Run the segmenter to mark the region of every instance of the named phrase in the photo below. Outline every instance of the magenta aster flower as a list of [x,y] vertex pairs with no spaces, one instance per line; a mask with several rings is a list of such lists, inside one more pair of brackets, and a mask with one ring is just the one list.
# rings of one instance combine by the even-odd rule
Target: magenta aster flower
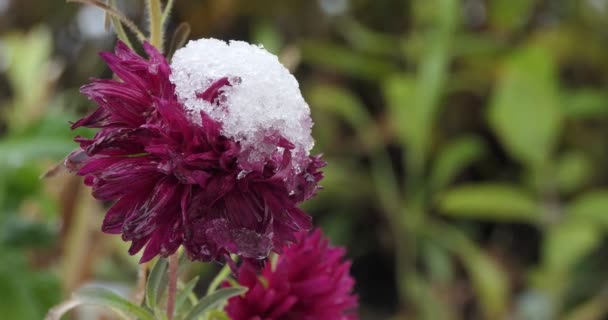
[[231,253],[254,259],[262,259],[294,239],[294,232],[311,228],[310,217],[296,205],[313,196],[323,175],[319,170],[324,164],[320,157],[308,155],[312,146],[310,114],[294,79],[275,57],[259,47],[242,42],[227,43],[217,40],[207,39],[193,42],[176,52],[172,66],[152,45],[143,44],[149,59],[143,59],[119,41],[114,52],[100,54],[119,80],[94,80],[80,90],[99,106],[94,112],[73,124],[72,128],[83,127],[100,129],[92,139],[77,137],[80,148],[66,158],[66,166],[84,177],[97,199],[115,202],[105,216],[102,228],[104,232],[122,235],[123,240],[131,241],[130,254],[134,254],[145,248],[140,262],[147,261],[158,255],[169,256],[182,244],[192,259],[204,261],[219,260]]
[[322,234],[319,229],[311,233],[304,232],[298,233],[298,241],[290,246],[286,246],[273,267],[271,263],[267,263],[258,277],[256,268],[247,262],[240,266],[237,282],[249,289],[244,295],[231,298],[225,310],[232,320],[356,320],[357,297],[352,293],[354,281],[349,272],[351,261],[343,261],[345,252],[343,248],[330,246],[328,240]]

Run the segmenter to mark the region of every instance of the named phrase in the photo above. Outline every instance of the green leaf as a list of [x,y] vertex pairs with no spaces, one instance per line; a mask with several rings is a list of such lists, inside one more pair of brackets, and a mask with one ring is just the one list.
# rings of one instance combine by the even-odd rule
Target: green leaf
[[441,247],[432,241],[422,242],[423,250],[421,250],[422,258],[429,273],[429,277],[432,283],[436,283],[444,285],[447,284],[454,279],[454,267],[452,258],[445,248]]
[[242,287],[231,287],[229,288],[224,288],[216,291],[210,295],[208,295],[201,299],[189,312],[184,319],[187,320],[196,320],[200,316],[205,314],[209,311],[217,307],[226,302],[230,298],[242,294],[248,290]]
[[550,53],[541,48],[533,47],[518,50],[506,59],[493,97],[488,116],[492,127],[504,146],[514,158],[534,168],[539,168],[546,164],[555,146],[560,130],[562,121],[558,91],[556,68]]
[[[401,108],[407,108],[398,120],[410,128],[407,128],[408,156],[407,162],[413,174],[418,174],[423,171],[429,149],[432,142],[432,136],[435,119],[442,105],[440,102],[443,95],[448,77],[448,67],[451,59],[452,39],[458,23],[458,1],[452,0],[439,0],[413,3],[417,6],[425,6],[430,14],[430,30],[424,32],[425,41],[419,55],[415,85],[406,78],[402,78],[402,87],[394,83],[387,89],[398,94],[398,90],[403,90],[402,99],[407,99],[406,95],[410,96],[409,101],[401,101]],[[399,77],[390,81],[398,81]]]
[[473,251],[472,247],[461,252],[461,260],[470,277],[477,296],[481,304],[485,319],[501,319],[505,315],[509,293],[509,287],[507,275],[491,257],[476,249]]
[[430,237],[452,252],[457,255],[467,272],[470,278],[484,316],[483,319],[503,319],[506,313],[509,300],[509,281],[506,274],[495,261],[458,229],[446,225],[428,224],[425,231],[430,233]]
[[416,108],[416,82],[414,77],[403,73],[394,74],[386,78],[382,85],[383,92],[388,107],[390,124],[397,134],[400,142],[413,148],[421,149],[420,143],[422,131],[420,128],[422,115],[421,117],[419,108]]
[[210,284],[207,291],[207,295],[209,295],[216,291],[216,290],[226,278],[230,275],[231,271],[229,265],[227,264],[226,263],[214,278]]
[[36,270],[29,266],[28,252],[0,246],[0,292],[2,292],[0,301],[1,319],[8,319],[31,320],[38,320],[43,318],[47,310],[55,304],[59,302],[61,286],[56,276],[51,272]]
[[230,320],[230,319],[227,314],[223,311],[217,310],[213,310],[208,313],[208,319],[206,320]]
[[592,320],[603,319],[608,313],[608,303],[606,305],[605,294],[602,290],[598,295],[584,302],[577,306],[571,311],[562,319],[566,320]]
[[445,299],[441,299],[439,291],[435,288],[433,283],[422,277],[418,276],[411,272],[410,274],[402,280],[407,283],[407,295],[409,300],[416,309],[417,319],[432,319],[453,320],[457,319],[454,314],[450,304]]
[[467,185],[456,187],[443,193],[438,200],[439,207],[443,214],[458,217],[471,218],[489,220],[534,222],[538,220],[541,211],[533,199],[529,197],[526,193],[514,186],[497,184],[479,184],[475,185]]
[[254,43],[262,44],[267,51],[272,53],[278,55],[282,46],[281,36],[276,27],[269,21],[264,20],[254,25],[253,35]]
[[556,173],[555,177],[557,185],[562,192],[572,192],[584,186],[592,176],[593,172],[593,165],[583,152],[568,152],[560,157],[557,161]]
[[166,289],[160,286],[164,276],[166,277],[168,267],[168,263],[167,259],[159,258],[153,266],[147,281],[146,288],[146,305],[153,310],[155,306],[157,306],[161,296],[162,296],[162,290]]
[[513,32],[524,26],[533,13],[532,11],[537,1],[535,0],[495,0],[489,2],[489,19],[491,24],[496,28],[501,31]]
[[445,187],[465,168],[475,161],[479,159],[485,154],[486,150],[485,146],[482,140],[476,137],[464,137],[452,141],[441,150],[436,160],[432,171],[430,183],[435,190],[439,190]]
[[44,159],[60,159],[68,154],[74,147],[74,143],[68,139],[48,137],[27,137],[19,139],[8,139],[0,142],[0,165],[3,169],[18,167],[29,161]]
[[608,230],[608,190],[597,190],[595,191],[591,191],[578,197],[567,207],[566,212],[568,217],[582,221],[587,221],[605,229]]
[[399,38],[391,34],[378,32],[370,29],[354,19],[344,18],[337,21],[336,28],[339,33],[355,48],[367,53],[374,54],[392,56],[398,55],[400,52],[395,49],[395,45],[399,40]]
[[608,116],[608,96],[603,90],[585,89],[584,89],[562,93],[562,101],[563,99],[562,109],[565,116],[578,119],[591,118],[599,116]]
[[176,297],[175,304],[175,310],[181,310],[182,307],[189,297],[189,296],[193,294],[193,291],[198,282],[199,278],[198,276],[197,276],[192,279],[181,289],[179,291]]
[[314,40],[306,40],[301,43],[302,57],[303,61],[315,65],[322,67],[329,68],[348,75],[366,80],[375,81],[380,80],[395,70],[397,66],[385,59],[354,51],[350,48],[326,42]]
[[123,315],[127,315],[132,317],[136,317],[141,320],[155,320],[153,314],[145,308],[137,306],[128,300],[105,288],[97,287],[86,287],[76,291],[71,299],[49,310],[45,320],[59,320],[68,311],[80,305],[84,305],[91,304],[109,308],[118,313]]
[[0,39],[5,45],[6,58],[8,62],[6,74],[13,93],[13,99],[0,109],[0,117],[6,115],[3,121],[8,127],[8,133],[20,132],[43,114],[48,105],[51,85],[60,70],[57,65],[53,64],[50,58],[53,46],[51,31],[44,27],[35,27],[28,34],[9,33]]
[[324,85],[317,85],[310,88],[307,93],[307,99],[313,107],[318,108],[335,115],[342,119],[358,133],[362,142],[367,146],[374,146],[378,140],[379,136],[375,124],[369,113],[359,99],[346,89],[334,86]]
[[55,245],[58,233],[58,228],[47,223],[36,222],[21,216],[15,216],[9,218],[0,225],[0,245],[4,245],[22,249],[33,248],[49,248]]
[[580,259],[584,257],[600,244],[601,234],[594,223],[587,221],[582,222],[578,219],[570,219],[551,227],[548,232],[544,242],[543,255],[543,260],[544,270],[554,275],[556,279],[566,276],[568,271],[576,265]]

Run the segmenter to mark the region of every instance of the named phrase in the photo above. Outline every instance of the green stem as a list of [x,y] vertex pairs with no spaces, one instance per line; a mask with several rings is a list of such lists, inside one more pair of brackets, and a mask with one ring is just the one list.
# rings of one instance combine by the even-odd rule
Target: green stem
[[160,51],[163,52],[163,35],[162,16],[162,12],[160,0],[147,0],[147,4],[149,20],[150,38],[150,43]]
[[[133,46],[126,33],[122,23],[120,19],[115,16],[111,15],[109,15],[114,31],[119,39],[126,44],[129,48],[133,49]],[[116,0],[111,0],[111,5],[112,7],[116,7]]]
[[68,2],[87,4],[95,6],[103,10],[112,17],[116,18],[122,22],[131,32],[133,32],[140,41],[145,41],[145,36],[139,29],[136,24],[131,21],[114,7],[108,5],[104,2],[100,0],[65,0]]
[[165,7],[163,10],[161,24],[162,22],[163,27],[163,29],[169,17],[172,10],[174,4],[174,0],[169,0],[165,6]]
[[179,253],[177,252],[169,257],[169,277],[168,281],[169,289],[168,287],[167,308],[167,316],[169,320],[173,319],[177,290],[178,271],[179,263]]

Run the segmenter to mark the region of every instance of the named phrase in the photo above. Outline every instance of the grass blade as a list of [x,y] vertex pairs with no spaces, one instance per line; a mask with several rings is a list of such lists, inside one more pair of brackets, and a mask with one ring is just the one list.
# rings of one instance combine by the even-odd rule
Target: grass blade
[[229,288],[225,288],[215,291],[214,293],[203,298],[193,307],[184,319],[187,320],[196,320],[199,316],[203,315],[207,312],[225,302],[230,298],[241,294],[247,291],[247,289],[242,287],[233,287]]

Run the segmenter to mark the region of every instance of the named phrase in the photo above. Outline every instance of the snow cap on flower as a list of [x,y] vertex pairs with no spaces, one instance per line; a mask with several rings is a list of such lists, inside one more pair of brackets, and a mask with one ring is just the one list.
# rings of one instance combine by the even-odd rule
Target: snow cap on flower
[[[200,111],[206,112],[213,120],[222,123],[222,134],[240,143],[244,157],[240,158],[241,165],[245,167],[258,167],[263,161],[274,153],[281,150],[279,143],[281,137],[294,145],[292,155],[298,170],[302,161],[306,159],[314,143],[311,134],[312,124],[309,107],[301,95],[298,82],[280,62],[277,57],[261,47],[241,41],[232,41],[228,43],[215,39],[201,39],[195,41],[191,41],[183,48],[178,50],[173,57],[171,65],[171,81],[175,86],[177,96],[195,122],[200,122]],[[221,79],[225,79],[225,86],[218,88],[221,92],[216,100],[200,99],[204,93]]]
[[311,233],[301,231],[297,236],[297,241],[290,246],[286,246],[274,265],[268,261],[258,277],[256,268],[247,261],[239,268],[237,280],[239,284],[249,289],[244,295],[231,298],[225,310],[232,320],[251,320],[255,319],[274,320],[353,320],[357,319],[356,310],[358,303],[357,295],[352,293],[355,281],[349,274],[351,263],[344,260],[345,248],[331,246],[328,239],[318,229]]
[[[307,152],[312,142],[304,126],[295,126],[293,133],[278,120],[267,116],[265,110],[250,110],[247,105],[233,104],[228,91],[241,88],[233,77],[240,77],[242,83],[248,84],[256,79],[244,71],[238,74],[209,69],[209,83],[197,83],[195,78],[171,82],[172,69],[164,56],[148,43],[143,43],[148,58],[143,58],[119,41],[114,53],[104,52],[101,56],[116,76],[116,80],[96,79],[81,88],[81,92],[98,105],[96,110],[73,124],[72,128],[83,127],[99,129],[93,138],[75,137],[80,147],[67,157],[66,166],[84,177],[85,184],[92,187],[94,196],[100,200],[114,202],[103,220],[102,231],[121,235],[123,240],[131,242],[130,255],[143,250],[142,263],[159,255],[167,257],[182,244],[191,259],[203,261],[222,260],[231,253],[249,259],[262,260],[295,239],[294,233],[311,228],[311,217],[297,207],[299,203],[312,197],[318,189],[324,163],[319,156],[309,156]],[[189,102],[178,96],[175,84],[197,89],[197,103],[214,107],[197,109],[187,106]],[[239,135],[233,126],[238,112],[243,128],[254,128]],[[260,98],[279,108],[271,94]],[[193,69],[191,73],[203,78],[206,70]],[[253,156],[261,156],[253,164],[243,160]],[[214,108],[226,108],[224,118],[218,116],[221,112]],[[259,73],[260,83],[267,83],[263,73]],[[299,92],[289,91],[297,100],[301,98]],[[176,60],[187,58],[182,50]],[[299,130],[306,131],[306,135],[292,135]],[[252,125],[258,117],[262,119],[257,127]],[[290,77],[276,81],[296,81]],[[308,110],[304,103],[302,111],[307,114]],[[284,85],[278,82],[274,88],[280,88]],[[306,123],[308,116],[300,115]]]

